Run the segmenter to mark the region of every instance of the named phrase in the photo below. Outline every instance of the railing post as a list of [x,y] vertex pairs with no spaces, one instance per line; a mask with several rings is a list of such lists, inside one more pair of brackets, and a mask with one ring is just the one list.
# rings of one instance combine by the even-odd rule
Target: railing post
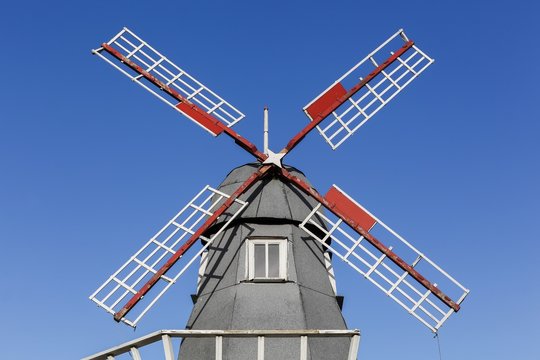
[[222,348],[222,336],[216,336],[215,341],[215,359],[218,360],[222,360],[223,353]]
[[142,360],[140,353],[136,347],[132,347],[130,350],[130,354],[133,360]]
[[351,338],[349,352],[348,360],[357,360],[358,349],[359,345],[360,338],[359,334],[354,334]]
[[301,336],[300,341],[300,360],[307,360],[307,356],[308,352],[307,351],[307,336]]
[[264,336],[258,336],[258,345],[257,360],[264,360],[265,345],[264,344],[265,339]]
[[165,360],[175,360],[174,357],[174,352],[170,335],[162,335],[162,339],[163,345],[164,350]]

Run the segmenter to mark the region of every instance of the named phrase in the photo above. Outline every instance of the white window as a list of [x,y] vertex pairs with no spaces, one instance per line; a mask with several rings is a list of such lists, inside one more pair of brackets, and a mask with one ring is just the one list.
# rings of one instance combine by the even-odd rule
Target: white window
[[261,281],[283,280],[287,279],[287,238],[251,238],[247,240],[247,273],[249,280],[263,280]]

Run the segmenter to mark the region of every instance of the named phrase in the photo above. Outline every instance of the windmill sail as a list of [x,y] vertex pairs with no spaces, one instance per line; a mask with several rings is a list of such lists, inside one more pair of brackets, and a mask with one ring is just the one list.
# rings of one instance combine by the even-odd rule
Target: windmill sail
[[[399,30],[361,61],[354,66],[328,88],[305,106],[303,110],[317,128],[325,140],[333,149],[337,148],[389,102],[429,66],[433,63],[432,59],[418,48],[413,41],[407,38],[403,30]],[[322,124],[321,122],[329,116],[331,120]]]
[[[305,231],[325,245],[327,249],[340,258],[434,332],[438,330],[452,313],[459,310],[459,306],[469,291],[416,248],[363,207],[334,185],[324,197],[325,202],[332,205],[333,211],[342,214],[350,223],[360,226],[371,234],[377,233],[377,239],[385,238],[385,243],[393,246],[375,246],[372,239],[367,239],[350,226],[342,218],[330,215],[322,210],[327,206],[319,204],[299,226]],[[322,218],[326,223],[326,228],[320,226],[316,218]],[[458,301],[453,301],[447,294],[451,294]],[[439,284],[433,283],[434,279]]]
[[[304,111],[311,121],[277,154],[270,151],[263,153],[252,143],[230,128],[245,117],[241,112],[172,62],[128,29],[124,29],[93,52],[142,87],[213,135],[224,133],[234,139],[235,143],[254,156],[260,163],[260,167],[229,195],[207,186],[90,296],[91,300],[113,315],[114,319],[135,327],[140,320],[160,298],[248,205],[238,198],[265,176],[280,177],[280,181],[287,181],[319,203],[304,220],[304,214],[296,220],[301,222],[300,227],[376,286],[435,333],[453,312],[457,312],[469,291],[416,248],[342,191],[334,186],[324,197],[305,181],[291,173],[282,166],[282,158],[300,143],[305,136],[316,127],[333,149],[337,148],[434,62],[423,52],[400,30],[347,72],[322,93],[304,107]],[[204,245],[198,251],[192,246],[200,240]],[[253,268],[255,263],[247,262],[248,268]],[[138,303],[143,305],[132,311]]]
[[109,41],[93,52],[127,76],[132,80],[163,101],[215,136],[224,131],[224,127],[231,127],[246,116],[215,93],[168,59],[127,28],[124,28]]
[[[125,263],[115,272],[90,296],[91,300],[111,314],[117,314],[127,300],[139,292],[169,259],[173,255],[182,249],[198,228],[222,206],[230,196],[211,187],[206,186],[159,231]],[[164,293],[184,274],[187,269],[210,245],[213,241],[226,227],[245,207],[248,203],[236,198],[233,205],[229,208],[230,218],[219,226],[216,232],[209,238],[202,236],[197,237],[204,241],[204,246],[191,257],[182,261],[183,265],[175,275],[161,275],[158,282],[160,286],[154,287],[153,292],[144,297],[146,305],[132,320],[122,316],[119,320],[135,328],[139,321]]]

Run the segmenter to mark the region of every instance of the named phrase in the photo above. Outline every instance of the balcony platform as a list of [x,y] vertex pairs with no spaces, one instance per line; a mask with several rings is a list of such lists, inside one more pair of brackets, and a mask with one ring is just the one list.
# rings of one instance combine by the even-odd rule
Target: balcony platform
[[265,346],[266,340],[285,339],[298,339],[299,360],[309,360],[309,351],[308,340],[314,338],[349,338],[350,342],[348,358],[341,360],[356,360],[357,356],[360,337],[360,330],[307,330],[302,330],[160,330],[87,357],[81,360],[105,360],[126,359],[143,360],[147,354],[153,359],[178,360],[177,353],[179,346],[175,346],[173,339],[200,338],[213,338],[215,344],[213,348],[207,350],[215,352],[215,360],[224,360],[224,354],[223,343],[224,339],[246,339],[246,347],[249,343],[257,343],[254,351],[257,355],[257,360],[272,359]]

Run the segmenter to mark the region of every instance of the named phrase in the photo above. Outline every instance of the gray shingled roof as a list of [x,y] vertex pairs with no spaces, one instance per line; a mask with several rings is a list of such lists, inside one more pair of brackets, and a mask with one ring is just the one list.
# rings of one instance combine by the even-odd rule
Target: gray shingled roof
[[[254,185],[244,194],[239,198],[250,203],[240,216],[242,219],[281,219],[295,222],[304,220],[308,214],[317,203],[315,200],[310,197],[305,196],[302,192],[292,185],[285,183],[278,177],[267,177]],[[219,190],[228,194],[232,194],[247,178],[257,170],[258,164],[253,163],[240,166],[232,170],[218,188]],[[286,169],[294,175],[309,183],[302,172],[293,167],[285,166]],[[230,215],[230,213],[220,217],[219,222],[225,221]]]

